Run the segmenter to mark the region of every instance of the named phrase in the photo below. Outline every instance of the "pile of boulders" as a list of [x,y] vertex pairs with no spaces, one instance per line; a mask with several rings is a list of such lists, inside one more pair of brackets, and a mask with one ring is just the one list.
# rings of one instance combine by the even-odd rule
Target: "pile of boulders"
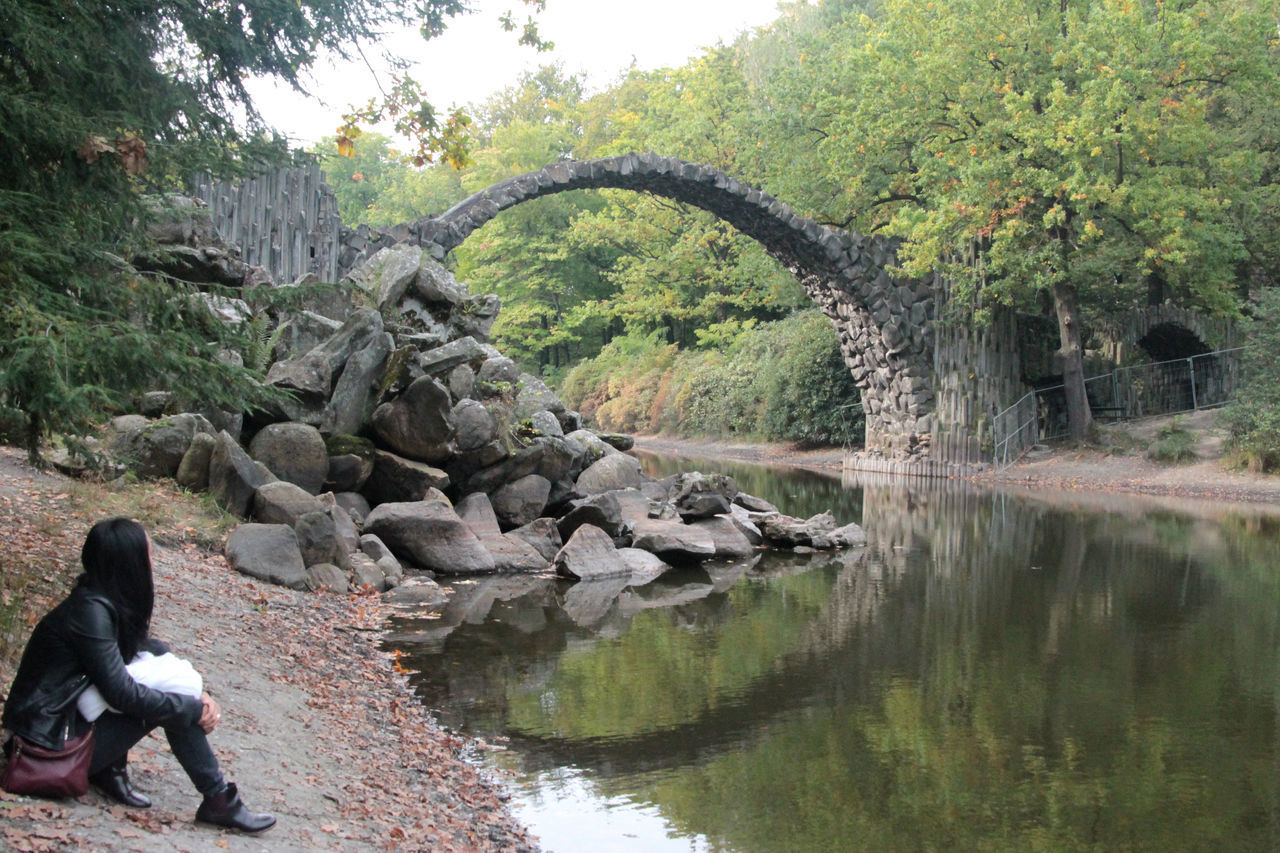
[[[248,415],[207,410],[159,416],[129,415],[114,419],[106,443],[109,453],[141,477],[173,477],[186,488],[209,491],[224,509],[246,520],[228,538],[225,555],[234,569],[294,588],[399,590],[423,601],[442,597],[433,575],[554,571],[580,580],[662,570],[671,565],[745,557],[759,546],[821,548],[847,547],[865,541],[856,524],[838,529],[828,513],[808,520],[789,519],[763,500],[740,493],[729,477],[685,474],[658,481],[643,475],[628,437],[593,433],[537,377],[525,373],[487,342],[500,303],[495,295],[476,297],[419,247],[400,245],[378,252],[349,275],[342,291],[275,319],[286,328],[264,382],[289,393],[273,410]],[[247,318],[253,312],[221,300],[220,316]],[[152,415],[173,402],[160,392],[144,402]]]

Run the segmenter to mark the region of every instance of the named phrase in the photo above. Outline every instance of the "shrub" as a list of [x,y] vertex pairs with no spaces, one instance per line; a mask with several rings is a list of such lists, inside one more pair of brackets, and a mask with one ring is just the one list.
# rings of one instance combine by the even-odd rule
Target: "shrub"
[[1246,326],[1246,344],[1241,366],[1242,382],[1235,401],[1224,410],[1223,421],[1228,429],[1228,449],[1253,471],[1274,471],[1280,468],[1280,384],[1275,380],[1280,370],[1280,292],[1268,288],[1263,293],[1252,319]]
[[609,430],[671,432],[687,435],[735,436],[818,444],[839,444],[845,435],[841,407],[859,400],[858,390],[840,356],[837,337],[826,318],[816,310],[806,310],[781,321],[763,324],[743,331],[727,351],[695,350],[681,352],[662,342],[661,333],[624,336],[605,347],[595,359],[582,362],[567,374],[560,392],[567,403]]
[[1197,458],[1196,449],[1196,436],[1183,428],[1176,418],[1172,423],[1161,428],[1158,432],[1156,440],[1151,444],[1146,453],[1148,458],[1158,462],[1176,464],[1193,461]]

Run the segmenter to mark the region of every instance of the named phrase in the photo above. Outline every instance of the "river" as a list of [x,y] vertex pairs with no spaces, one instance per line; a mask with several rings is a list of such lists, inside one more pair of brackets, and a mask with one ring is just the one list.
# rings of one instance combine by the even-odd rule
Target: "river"
[[456,595],[441,615],[398,622],[388,642],[404,652],[419,694],[445,725],[489,742],[482,759],[508,777],[515,812],[553,853],[666,850],[753,853],[878,850],[1274,850],[1280,841],[1280,517],[1259,513],[1173,511],[1122,495],[1088,502],[1017,497],[945,481],[842,480],[815,472],[645,455],[643,464],[656,476],[683,469],[730,473],[743,488],[800,517],[831,508],[838,523],[860,522],[870,535],[868,547],[838,555],[766,555],[747,563],[680,570],[637,588],[618,583],[573,584],[546,577],[491,577],[451,582]]

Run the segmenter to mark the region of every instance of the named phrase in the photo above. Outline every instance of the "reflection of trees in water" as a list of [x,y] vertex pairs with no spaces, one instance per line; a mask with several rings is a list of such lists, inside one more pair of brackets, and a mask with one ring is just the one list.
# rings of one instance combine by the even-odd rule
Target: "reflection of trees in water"
[[927,487],[863,479],[861,518],[871,537],[868,548],[839,560],[794,556],[728,572],[708,571],[655,586],[621,589],[595,621],[576,621],[557,606],[572,588],[551,580],[517,598],[492,588],[471,594],[476,607],[443,618],[456,624],[442,656],[414,658],[435,690],[454,691],[444,719],[498,731],[509,725],[529,767],[585,766],[605,792],[636,794],[657,804],[672,821],[746,852],[821,849],[833,839],[850,840],[851,848],[918,849],[924,847],[1159,849],[1270,847],[1269,813],[1277,799],[1276,732],[1280,531],[1252,519],[1228,524],[1135,508],[1105,513],[969,491],[938,480]]

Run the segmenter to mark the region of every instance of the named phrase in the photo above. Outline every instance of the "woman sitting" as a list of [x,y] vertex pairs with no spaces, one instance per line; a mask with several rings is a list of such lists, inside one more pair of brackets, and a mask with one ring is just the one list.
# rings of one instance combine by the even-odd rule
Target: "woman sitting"
[[109,797],[131,807],[147,808],[151,801],[131,787],[126,767],[129,749],[156,726],[163,727],[172,752],[204,799],[196,812],[196,821],[248,832],[260,832],[276,824],[274,815],[251,813],[240,800],[235,785],[225,782],[206,736],[220,723],[220,706],[206,693],[195,696],[158,690],[135,681],[125,666],[142,651],[161,656],[169,651],[165,644],[148,636],[154,601],[150,543],[143,527],[130,519],[118,518],[99,522],[90,530],[80,554],[84,571],[69,596],[38,623],[23,654],[0,721],[7,730],[47,749],[61,749],[64,742],[87,731],[91,724],[77,711],[68,718],[60,709],[88,684],[95,687],[108,707],[96,720],[89,780]]

